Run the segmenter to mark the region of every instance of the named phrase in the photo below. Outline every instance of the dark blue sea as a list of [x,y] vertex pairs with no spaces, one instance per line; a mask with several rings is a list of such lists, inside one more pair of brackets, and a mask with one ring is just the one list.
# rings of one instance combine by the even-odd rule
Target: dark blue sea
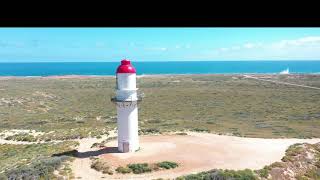
[[[183,61],[176,61],[174,62],[132,62],[137,71],[137,75],[160,74],[230,74],[253,73],[258,73],[275,74],[288,68],[291,75],[292,74],[320,74],[320,61]],[[52,62],[48,63],[0,63],[0,76],[42,76],[65,75],[115,75],[116,69],[120,62],[58,62],[55,63]]]

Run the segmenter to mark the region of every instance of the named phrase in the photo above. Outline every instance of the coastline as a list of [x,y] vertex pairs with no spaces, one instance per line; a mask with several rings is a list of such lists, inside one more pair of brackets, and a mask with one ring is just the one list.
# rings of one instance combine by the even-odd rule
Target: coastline
[[[158,77],[179,76],[228,76],[243,76],[247,75],[264,76],[320,76],[320,73],[299,73],[285,74],[285,75],[277,73],[208,73],[206,74],[147,74],[137,75],[137,78],[150,77]],[[117,76],[115,75],[60,75],[40,76],[1,76],[0,74],[0,78],[1,80],[8,79],[56,79],[81,79],[100,78],[111,78]]]

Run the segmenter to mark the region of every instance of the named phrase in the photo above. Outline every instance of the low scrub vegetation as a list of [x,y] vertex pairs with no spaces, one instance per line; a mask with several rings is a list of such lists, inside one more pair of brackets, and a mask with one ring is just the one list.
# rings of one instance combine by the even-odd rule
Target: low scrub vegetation
[[185,176],[178,177],[176,180],[257,180],[258,178],[254,173],[254,172],[248,169],[235,171],[236,170],[219,170],[215,169],[213,170]]
[[5,144],[0,144],[0,172],[5,172],[6,175],[17,176],[21,176],[21,173],[27,170],[30,171],[32,176],[43,170],[46,171],[48,170],[48,173],[51,174],[51,170],[59,167],[60,162],[67,160],[66,156],[60,155],[62,156],[53,156],[56,154],[62,153],[74,150],[78,143],[74,141],[64,141],[66,142],[56,143],[32,144],[25,145]]
[[139,163],[135,164],[130,164],[126,166],[131,169],[134,174],[139,174],[143,173],[150,172],[153,170],[149,167],[148,163]]
[[[53,176],[52,172],[60,167],[61,163],[72,159],[64,155],[56,156],[54,155],[57,154],[71,151],[77,146],[77,142],[71,141],[65,141],[67,142],[55,143],[36,144],[24,145],[4,144],[0,145],[0,172],[3,172],[2,176],[12,177],[16,177],[17,180],[20,177],[28,177],[30,179],[34,179],[31,177],[49,177]],[[28,178],[21,178],[24,179],[28,179]]]
[[127,167],[123,167],[121,166],[117,168],[116,167],[116,171],[119,173],[124,174],[130,173],[133,171],[129,168]]
[[107,174],[112,175],[113,173],[113,171],[112,171],[110,166],[105,162],[101,160],[97,159],[96,159],[92,161],[91,168],[92,168],[105,174]]
[[288,146],[290,147],[286,150],[285,155],[282,159],[282,161],[286,162],[291,161],[291,162],[293,161],[295,156],[299,154],[303,151],[303,148],[302,148],[300,143],[295,144],[290,146]]
[[[312,144],[304,143],[302,144],[299,143],[291,145],[286,151],[286,155],[282,158],[282,162],[275,162],[267,166],[262,169],[254,171],[262,178],[290,179],[307,180],[311,180],[320,179],[320,143]],[[289,171],[294,173],[294,178],[291,174],[285,173]]]
[[178,132],[180,133],[176,133],[176,135],[189,135],[187,133],[183,132]]
[[153,128],[149,128],[151,129],[140,129],[139,131],[139,135],[156,134],[157,134],[161,133],[159,129]]
[[164,162],[157,163],[157,166],[161,168],[168,169],[172,169],[178,167],[178,164],[174,162],[166,161],[162,161]]
[[147,163],[143,163],[129,164],[125,167],[120,166],[115,170],[119,173],[125,174],[129,173],[140,174],[155,171],[166,169],[172,169],[178,167],[178,164],[174,162],[167,161],[163,161],[163,162],[149,164]]
[[210,132],[210,130],[203,128],[194,128],[192,129],[191,130],[191,131],[200,132]]
[[37,138],[36,138],[32,135],[25,133],[21,133],[23,134],[17,134],[10,136],[9,136],[4,139],[8,140],[21,141],[32,142],[36,142],[37,140]]
[[[237,75],[203,75],[199,76],[189,75],[177,76],[149,77],[137,78],[137,85],[146,95],[139,107],[139,125],[141,134],[158,133],[166,131],[189,130],[212,132],[250,137],[261,137],[265,138],[274,137],[302,137],[306,138],[313,137],[320,137],[320,128],[319,114],[320,102],[315,100],[320,99],[319,91],[305,88],[299,88],[266,82],[260,82]],[[0,130],[11,129],[31,129],[47,133],[37,138],[44,141],[59,140],[67,140],[91,136],[100,137],[106,132],[105,127],[109,130],[116,128],[116,108],[112,102],[106,101],[114,92],[115,84],[115,77],[99,77],[87,79],[74,78],[66,79],[27,78],[2,80],[1,84],[6,90],[0,92],[0,96],[5,99],[1,101],[12,101],[15,106],[9,106],[0,101],[0,120]],[[303,76],[290,75],[281,77],[281,81],[304,84],[320,87],[320,76],[303,75]],[[279,80],[280,76],[273,75],[271,79]],[[180,83],[168,83],[176,80]],[[41,101],[45,108],[39,106]],[[54,129],[54,133],[46,134]],[[237,132],[232,128],[238,128]]]
[[51,179],[55,176],[53,174],[54,170],[56,170],[61,166],[62,162],[66,161],[69,157],[65,156],[61,156],[59,157],[55,157],[43,158],[34,160],[28,165],[23,165],[12,169],[6,172],[5,174],[8,178],[9,179]]

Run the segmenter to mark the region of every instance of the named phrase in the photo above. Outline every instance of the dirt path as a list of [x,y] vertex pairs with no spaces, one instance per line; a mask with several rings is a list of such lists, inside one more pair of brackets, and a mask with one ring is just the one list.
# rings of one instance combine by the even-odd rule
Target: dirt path
[[[320,142],[320,139],[273,139],[251,138],[243,138],[239,137],[218,135],[206,133],[199,133],[189,132],[187,136],[171,135],[153,135],[140,137],[140,151],[133,153],[119,153],[112,151],[108,151],[108,149],[116,149],[117,141],[112,141],[106,144],[107,148],[98,150],[94,150],[89,147],[96,141],[92,139],[83,139],[80,143],[79,149],[86,154],[83,158],[77,158],[73,163],[72,167],[76,177],[80,177],[83,179],[150,179],[163,178],[174,178],[179,176],[208,170],[216,168],[229,169],[242,169],[246,168],[255,169],[259,169],[266,165],[270,164],[276,161],[280,161],[284,155],[287,148],[292,144],[305,142],[312,143]],[[121,175],[123,174],[106,175],[91,169],[90,166],[91,162],[88,156],[90,153],[95,156],[105,160],[111,165],[115,167],[120,165],[124,166],[130,163],[139,163],[145,162],[152,163],[162,161],[173,161],[181,164],[178,168],[171,170],[166,170],[138,175],[133,174]]]
[[[116,135],[114,131],[109,131],[109,135],[105,135],[100,138],[101,139],[93,138],[87,138],[79,139],[78,141],[80,145],[77,149],[80,155],[80,157],[76,158],[75,159],[71,164],[72,171],[76,179],[80,178],[84,180],[90,180],[101,179],[106,176],[105,175],[91,168],[91,163],[90,156],[96,156],[98,155],[94,152],[99,152],[99,148],[91,148],[91,147],[94,143],[98,143],[102,141],[108,137],[113,137]],[[81,154],[85,154],[86,155],[81,155]]]
[[244,77],[254,79],[261,81],[273,82],[274,83],[282,84],[294,86],[307,88],[320,90],[320,88],[318,87],[309,86],[296,84],[284,82],[269,80],[259,78],[248,75],[244,75]]
[[[76,178],[81,177],[81,179],[87,180],[94,179],[99,179],[103,177],[103,174],[91,168],[91,161],[89,157],[84,157],[86,158],[77,158],[73,161],[71,165],[72,171],[74,174],[74,175]],[[83,138],[85,139],[78,140],[80,144],[77,150],[81,153],[88,152],[95,150],[97,149],[91,149],[92,144],[96,143],[94,142],[99,142],[99,140],[95,138]]]

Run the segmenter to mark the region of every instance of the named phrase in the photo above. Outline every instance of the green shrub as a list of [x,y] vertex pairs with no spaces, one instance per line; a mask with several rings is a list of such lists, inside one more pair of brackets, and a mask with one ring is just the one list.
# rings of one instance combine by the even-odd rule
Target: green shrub
[[220,173],[222,176],[222,177],[229,178],[233,178],[241,180],[256,180],[257,178],[252,171],[253,170],[247,169],[243,170],[237,170],[239,171],[231,170],[221,170]]
[[205,123],[210,124],[217,124],[214,122],[208,121]]
[[113,173],[113,172],[110,167],[107,163],[97,159],[95,160],[93,160],[91,165],[91,169],[92,168],[103,173],[103,174],[107,174],[112,175]]
[[290,145],[288,149],[286,150],[285,155],[281,160],[284,162],[292,162],[294,160],[294,156],[296,156],[302,152],[303,151],[303,147],[300,146],[303,144],[299,143],[295,143],[297,144]]
[[280,168],[285,166],[280,162],[275,162],[270,165],[269,166],[270,170],[272,168],[279,167]]
[[210,132],[210,130],[201,128],[195,128],[193,129],[192,130],[192,131],[199,132]]
[[139,130],[139,134],[156,134],[160,133],[160,130],[158,129],[152,128],[148,128],[150,129],[143,129]]
[[294,160],[293,157],[289,156],[284,156],[281,160],[284,162],[292,162]]
[[134,174],[139,174],[147,172],[151,172],[152,171],[150,167],[149,167],[147,163],[139,163],[135,164],[130,164],[126,166],[131,169]]
[[178,167],[178,164],[174,162],[166,161],[162,161],[164,162],[157,163],[157,167],[158,166],[161,168],[168,169],[172,169]]
[[38,140],[32,135],[30,135],[25,133],[24,133],[22,134],[17,134],[10,136],[9,136],[4,139],[9,140],[19,141],[34,142]]
[[290,145],[286,151],[286,156],[295,156],[300,153],[302,152],[303,148],[300,146],[303,144],[299,143],[295,143],[297,144]]
[[307,171],[304,175],[305,176],[311,179],[316,179],[316,180],[320,179],[320,175],[318,171],[319,171],[319,170],[315,168],[316,169],[311,169]]
[[178,132],[180,133],[176,133],[176,135],[189,135],[187,133],[183,132]]
[[260,177],[267,178],[269,174],[269,167],[267,166],[263,167],[265,168],[256,171],[257,173],[257,175],[258,173]]
[[208,171],[190,175],[178,177],[177,179],[182,180],[256,180],[258,179],[251,170],[248,169],[236,171],[232,170],[215,170],[217,169],[209,171]]
[[127,167],[123,167],[121,166],[117,168],[116,167],[116,171],[119,173],[125,174],[130,173],[133,171],[129,168]]

